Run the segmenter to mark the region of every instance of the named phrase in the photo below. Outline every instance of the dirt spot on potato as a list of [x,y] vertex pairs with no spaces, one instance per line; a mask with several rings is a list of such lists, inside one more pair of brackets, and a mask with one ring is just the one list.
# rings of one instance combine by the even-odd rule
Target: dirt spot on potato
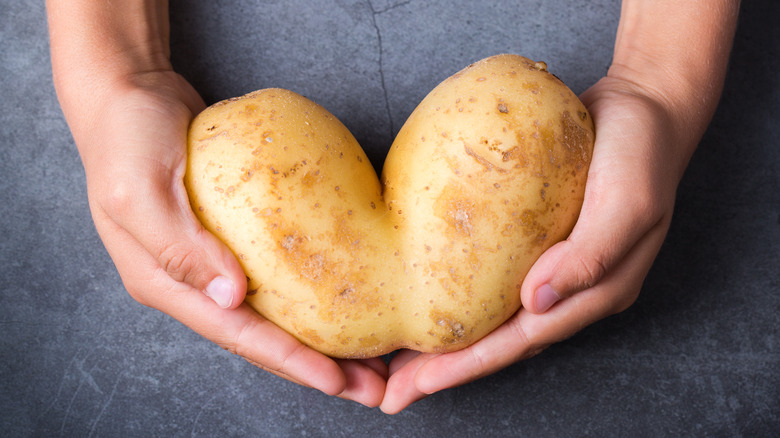
[[435,310],[431,310],[430,314],[430,318],[436,326],[440,328],[439,332],[429,331],[428,333],[433,336],[438,337],[443,347],[458,343],[467,343],[469,336],[468,330],[460,320],[450,313]]
[[305,172],[301,178],[302,184],[306,187],[312,187],[320,183],[324,178],[323,174],[321,173],[320,169],[313,169]]
[[315,346],[324,345],[325,343],[324,339],[320,336],[316,330],[312,329],[304,329],[297,332],[299,338],[301,338],[309,345]]
[[345,218],[336,218],[331,231],[321,236],[307,236],[300,228],[285,222],[277,214],[266,218],[268,231],[274,237],[278,258],[284,261],[290,270],[298,275],[299,279],[305,283],[316,296],[318,317],[324,321],[332,321],[342,318],[356,318],[363,312],[373,312],[379,304],[381,297],[375,293],[371,293],[371,286],[365,282],[365,268],[360,262],[360,234],[348,226]]
[[[580,170],[589,165],[592,145],[594,140],[593,135],[591,131],[581,126],[571,115],[567,110],[561,117],[561,123],[563,135],[561,143],[564,149],[565,156],[564,160],[567,164],[574,165],[576,170]],[[584,113],[586,119],[588,113]],[[583,115],[580,115],[581,120]]]
[[467,145],[464,145],[464,149],[466,154],[467,155],[475,160],[479,164],[484,167],[486,171],[492,171],[494,170],[500,173],[505,173],[507,169],[504,169],[495,165],[489,160],[483,156],[479,154],[473,149]]
[[374,348],[380,344],[380,340],[373,332],[368,336],[358,338],[358,342],[361,349],[366,350]]
[[463,198],[459,199],[445,199],[443,207],[444,211],[442,215],[437,214],[447,223],[450,231],[462,236],[471,236],[477,215],[475,202],[468,199]]
[[548,230],[546,225],[540,222],[539,217],[540,214],[544,214],[544,211],[541,211],[529,209],[524,209],[518,216],[517,221],[524,235],[529,237],[533,236],[533,243],[538,246],[544,244],[548,236]]
[[502,153],[502,161],[505,162],[516,161],[518,167],[523,168],[528,167],[531,162],[523,148],[519,146],[515,146],[503,152]]

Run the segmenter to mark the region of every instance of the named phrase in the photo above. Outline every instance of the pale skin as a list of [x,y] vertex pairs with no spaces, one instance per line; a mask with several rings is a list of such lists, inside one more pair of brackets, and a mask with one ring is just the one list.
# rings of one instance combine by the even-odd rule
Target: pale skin
[[394,414],[430,394],[478,379],[536,354],[598,320],[627,308],[635,301],[670,225],[677,186],[696,146],[714,113],[721,91],[738,14],[739,0],[624,0],[612,64],[607,75],[580,96],[595,120],[597,137],[581,215],[569,238],[546,251],[534,266],[521,287],[523,308],[502,326],[469,348],[449,354],[424,354],[401,350],[387,366],[382,360],[334,360],[308,348],[242,303],[246,292],[246,276],[230,251],[200,225],[190,208],[182,181],[186,160],[186,130],[190,120],[206,106],[195,90],[171,68],[169,59],[167,2],[145,0],[110,2],[48,0],[47,6],[51,39],[54,80],[58,96],[85,167],[90,205],[95,225],[130,294],[140,303],[163,311],[219,345],[263,369],[297,383]]

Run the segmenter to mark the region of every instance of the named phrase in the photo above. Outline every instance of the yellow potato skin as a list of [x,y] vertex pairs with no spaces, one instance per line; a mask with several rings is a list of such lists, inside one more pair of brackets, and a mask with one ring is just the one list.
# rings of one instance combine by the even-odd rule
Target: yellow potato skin
[[579,214],[595,134],[591,118],[576,96],[542,65],[516,55],[498,55],[475,63],[441,83],[418,106],[401,129],[386,160],[381,183],[357,141],[336,118],[320,106],[288,90],[267,89],[212,105],[192,121],[188,141],[188,165],[185,181],[193,210],[204,225],[232,249],[247,274],[249,294],[246,300],[256,311],[316,350],[340,359],[375,357],[403,347],[426,352],[448,352],[470,345],[500,325],[520,308],[520,285],[529,268],[547,247],[567,237]]

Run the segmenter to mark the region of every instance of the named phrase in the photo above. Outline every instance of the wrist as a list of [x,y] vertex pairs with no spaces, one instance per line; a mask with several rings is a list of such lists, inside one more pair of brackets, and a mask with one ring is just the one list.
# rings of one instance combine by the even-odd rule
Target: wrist
[[96,2],[89,0],[65,2],[51,0],[46,4],[50,31],[53,78],[56,90],[63,104],[84,103],[85,99],[95,98],[145,72],[170,71],[169,50],[169,31],[167,5],[166,1],[132,0],[117,2]]
[[63,1],[51,0],[46,3],[50,34],[53,80],[64,114],[77,140],[86,138],[88,133],[93,131],[103,112],[120,96],[138,86],[143,79],[160,72],[172,72],[169,57],[169,32],[167,2],[152,0],[131,0],[115,2],[84,0]]
[[739,0],[694,0],[683,2],[672,0],[655,0],[651,2],[640,0],[623,0],[613,60],[607,76],[629,84],[633,91],[653,100],[665,109],[675,123],[682,145],[693,149],[703,134],[715,111],[722,89],[739,7]]

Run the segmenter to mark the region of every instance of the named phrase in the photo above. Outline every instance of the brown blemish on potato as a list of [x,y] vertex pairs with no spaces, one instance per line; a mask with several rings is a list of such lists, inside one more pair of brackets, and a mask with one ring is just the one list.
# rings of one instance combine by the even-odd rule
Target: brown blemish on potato
[[371,333],[368,337],[364,337],[358,338],[358,342],[361,348],[365,350],[373,348],[380,344],[380,339],[376,337],[375,333]]
[[539,214],[544,214],[544,211],[525,209],[519,214],[518,221],[524,235],[527,236],[534,236],[533,241],[537,246],[542,244],[546,241],[548,233],[547,227],[539,221]]
[[576,170],[580,170],[588,165],[590,161],[591,148],[593,143],[593,135],[591,131],[581,126],[571,115],[567,110],[561,117],[561,123],[563,135],[561,143],[564,149],[566,163],[574,166]]
[[508,171],[502,168],[495,165],[486,158],[480,155],[467,145],[464,145],[464,149],[466,154],[472,158],[478,163],[484,167],[487,172],[494,170],[500,173],[504,173]]
[[257,168],[252,167],[248,169],[244,168],[240,169],[243,173],[240,177],[240,179],[244,182],[248,182],[252,177],[257,169]]
[[439,337],[443,349],[448,345],[459,343],[463,343],[467,341],[467,328],[453,315],[447,312],[438,311],[434,309],[430,313],[430,318],[436,326],[441,328],[443,331],[438,334],[430,330],[428,334],[435,337]]
[[517,167],[529,167],[530,161],[522,147],[515,146],[503,152],[502,153],[502,161],[505,162],[513,161],[517,161],[518,165]]
[[532,94],[537,95],[541,93],[541,87],[539,83],[534,81],[535,82],[524,82],[521,87]]
[[[196,140],[200,143],[197,148],[198,151],[203,151],[208,147],[210,142],[218,137],[229,137],[228,131],[223,129],[208,136],[201,137]],[[215,129],[208,129],[208,132],[212,132],[217,129],[216,125],[212,127]]]
[[453,229],[459,234],[470,236],[473,226],[473,221],[476,215],[475,214],[474,202],[466,199],[456,199],[454,200],[450,200],[445,217],[447,222],[451,229]]
[[286,178],[292,176],[294,176],[301,168],[306,166],[308,165],[308,161],[304,159],[304,160],[299,161],[292,164],[286,171],[282,172],[282,177]]
[[[365,282],[359,270],[349,269],[355,265],[355,260],[342,260],[337,256],[330,256],[327,250],[317,250],[317,244],[294,228],[278,226],[269,228],[273,234],[279,236],[277,251],[290,269],[298,275],[300,279],[310,284],[317,293],[318,307],[318,317],[324,321],[333,321],[338,315],[346,319],[363,311],[371,311],[379,305],[382,297],[378,294],[368,294],[364,292]],[[345,241],[351,241],[352,252],[358,253],[358,242],[353,240],[354,234],[342,228],[331,235],[334,245],[344,246]]]
[[507,114],[509,111],[507,105],[504,103],[499,103],[497,107],[498,111],[503,114]]
[[312,329],[305,329],[298,331],[298,336],[306,341],[310,345],[316,346],[325,344],[325,342],[321,336],[320,336],[316,330]]
[[330,242],[331,246],[347,249],[355,259],[359,259],[360,244],[364,237],[362,233],[352,228],[349,224],[349,212],[339,214],[334,212],[333,211],[334,227],[330,235]]
[[311,187],[321,182],[324,178],[319,168],[315,170],[309,170],[305,171],[301,179],[302,184],[307,187]]

